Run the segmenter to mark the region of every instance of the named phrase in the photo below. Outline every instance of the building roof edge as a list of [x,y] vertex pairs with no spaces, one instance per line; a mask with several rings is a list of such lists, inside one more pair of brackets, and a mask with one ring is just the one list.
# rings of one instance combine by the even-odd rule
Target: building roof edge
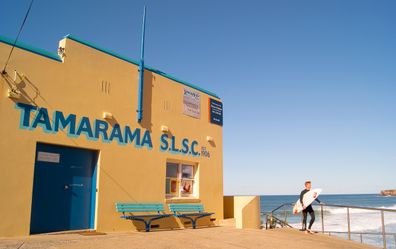
[[[135,65],[139,65],[139,62],[135,60],[131,59],[127,57],[114,52],[105,48],[99,46],[90,42],[83,40],[71,34],[69,34],[64,37],[66,38],[78,42],[89,47],[97,50],[117,58],[133,64]],[[145,69],[155,73],[172,80],[184,85],[202,92],[219,99],[221,98],[216,94],[212,92],[185,81],[179,79],[173,76],[159,70],[147,65],[145,65]]]
[[29,51],[38,55],[40,55],[59,62],[62,62],[62,60],[60,56],[56,53],[53,53],[40,48],[35,47],[18,41],[16,44],[15,41],[15,40],[0,35],[0,42],[3,43],[13,46],[14,44],[15,43],[15,47],[28,51]]

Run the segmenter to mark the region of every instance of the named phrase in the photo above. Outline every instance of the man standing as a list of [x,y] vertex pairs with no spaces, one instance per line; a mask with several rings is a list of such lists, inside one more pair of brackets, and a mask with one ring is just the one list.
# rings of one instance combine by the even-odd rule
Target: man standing
[[[303,212],[302,210],[303,217],[302,226],[302,230],[306,232],[304,233],[313,233],[311,230],[311,228],[315,220],[315,216],[314,211],[311,204],[307,206],[304,205],[303,200],[304,195],[311,189],[311,181],[306,181],[305,184],[305,189],[301,192],[300,197],[300,201],[303,207]],[[308,230],[306,226],[307,220],[307,214],[309,213],[311,219],[310,220],[308,228]],[[315,199],[318,203],[322,204],[319,199]]]

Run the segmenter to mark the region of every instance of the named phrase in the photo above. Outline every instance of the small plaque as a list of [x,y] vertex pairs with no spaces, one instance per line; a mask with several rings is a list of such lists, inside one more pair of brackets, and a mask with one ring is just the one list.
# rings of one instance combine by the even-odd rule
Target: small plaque
[[60,155],[59,153],[55,153],[43,152],[39,151],[37,157],[37,161],[44,162],[59,163],[60,161]]
[[185,88],[184,90],[183,99],[183,104],[184,114],[195,118],[200,119],[200,93],[196,91],[194,91],[190,89]]

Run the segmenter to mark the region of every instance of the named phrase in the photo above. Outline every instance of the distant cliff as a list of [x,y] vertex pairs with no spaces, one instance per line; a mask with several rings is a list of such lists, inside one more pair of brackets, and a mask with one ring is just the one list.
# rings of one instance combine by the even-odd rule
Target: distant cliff
[[380,193],[380,195],[385,196],[396,196],[396,189],[392,190],[382,190]]

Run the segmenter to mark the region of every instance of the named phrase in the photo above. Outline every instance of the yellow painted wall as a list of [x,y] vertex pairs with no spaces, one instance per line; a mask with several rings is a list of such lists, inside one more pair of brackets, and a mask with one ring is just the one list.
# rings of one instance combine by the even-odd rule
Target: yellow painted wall
[[[132,202],[157,202],[166,203],[165,194],[165,172],[167,160],[183,161],[197,163],[199,172],[199,198],[194,200],[178,200],[182,202],[201,202],[207,211],[215,212],[212,218],[223,219],[223,209],[222,127],[210,123],[208,119],[208,97],[214,98],[201,91],[201,119],[196,119],[183,114],[183,90],[188,87],[151,71],[145,70],[143,120],[140,125],[136,120],[138,77],[138,66],[97,50],[70,39],[66,38],[59,43],[65,48],[64,62],[60,62],[17,48],[14,51],[7,69],[8,75],[0,76],[0,163],[0,194],[2,201],[0,208],[0,236],[29,235],[36,143],[40,142],[91,149],[100,151],[98,178],[97,215],[96,227],[98,231],[115,231],[130,230],[134,227],[131,222],[120,219],[114,208],[114,203],[119,201]],[[65,133],[47,134],[39,127],[33,130],[19,129],[20,111],[15,108],[16,102],[22,102],[47,108],[50,114],[57,109],[65,114],[75,114],[79,117],[86,116],[91,120],[102,119],[103,112],[111,112],[115,119],[109,123],[119,123],[122,127],[128,125],[132,128],[142,128],[142,133],[146,129],[150,131],[153,144],[153,150],[139,149],[130,144],[123,146],[114,141],[110,143],[89,140],[83,135],[76,138],[69,138]],[[170,154],[159,150],[161,131],[161,125],[167,125],[180,144],[182,138],[199,141],[199,149],[204,145],[210,153],[210,158]],[[7,97],[7,93],[13,86],[13,70],[27,76],[19,86],[22,91],[22,99],[16,100]],[[11,47],[0,42],[0,65],[4,65]],[[173,226],[175,222],[162,221],[158,222],[162,227]],[[211,144],[206,141],[206,136],[212,136],[215,141]],[[108,92],[103,89],[103,83],[109,85]]]
[[224,196],[224,218],[235,218],[235,228],[252,228],[259,229],[261,224],[260,217],[260,196]]

